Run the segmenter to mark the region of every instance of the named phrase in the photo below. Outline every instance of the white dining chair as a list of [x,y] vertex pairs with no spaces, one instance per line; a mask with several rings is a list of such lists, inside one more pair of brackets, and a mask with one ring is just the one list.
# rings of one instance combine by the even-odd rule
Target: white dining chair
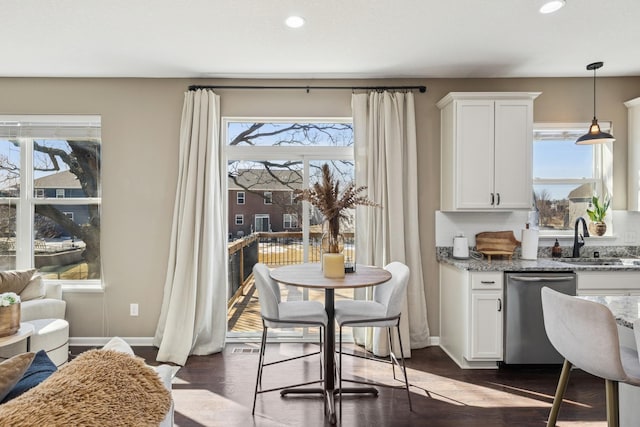
[[[410,393],[399,327],[402,307],[406,293],[410,272],[407,266],[399,262],[393,262],[383,267],[392,274],[392,278],[384,283],[373,287],[373,300],[369,301],[359,300],[340,300],[335,302],[335,318],[339,328],[339,361],[338,365],[339,385],[339,394],[340,412],[342,409],[342,382],[346,381],[361,384],[406,389],[410,410],[412,410]],[[342,359],[343,327],[384,327],[388,329],[389,361],[374,359],[392,365],[393,378],[402,381],[396,377],[395,369],[396,365],[401,369],[404,377],[404,386],[396,386],[363,380],[349,379],[343,379]],[[393,352],[392,343],[392,331],[395,326],[397,332],[400,350],[401,364]],[[367,358],[356,354],[350,354],[352,356]]]
[[565,359],[547,424],[548,427],[555,426],[563,397],[568,383],[570,371],[573,366],[605,380],[607,419],[609,427],[617,427],[619,423],[618,383],[621,382],[640,387],[640,362],[636,351],[620,346],[617,324],[610,310],[604,305],[558,292],[547,287],[542,287],[541,293],[545,329],[551,343]]
[[[264,263],[258,263],[253,266],[254,279],[258,294],[263,327],[253,405],[252,414],[255,414],[256,400],[258,394],[324,382],[322,358],[324,332],[328,321],[326,311],[321,303],[314,301],[281,301],[279,284],[270,277],[269,269]],[[319,351],[308,353],[298,356],[281,359],[264,364],[268,328],[291,328],[315,326],[320,327]],[[265,389],[262,388],[262,376],[264,367],[294,360],[319,354],[320,362],[320,379],[312,381]]]

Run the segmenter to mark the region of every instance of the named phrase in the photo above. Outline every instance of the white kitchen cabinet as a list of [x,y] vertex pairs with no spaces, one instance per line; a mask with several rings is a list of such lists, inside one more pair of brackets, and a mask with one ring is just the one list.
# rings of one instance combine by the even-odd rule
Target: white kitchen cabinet
[[628,153],[628,211],[640,211],[640,183],[638,179],[640,172],[640,97],[624,102],[628,110],[628,141],[627,145]]
[[503,355],[503,314],[502,310],[503,294],[503,274],[499,272],[472,272],[461,270],[449,265],[440,264],[440,346],[461,368],[496,368]]
[[604,296],[625,295],[640,295],[640,271],[576,271],[577,285],[577,295],[600,295]]
[[451,92],[436,104],[441,110],[441,210],[448,211],[462,210],[466,211],[530,209],[532,202],[532,171],[533,105],[533,100],[541,93],[515,92],[492,93],[480,92]]

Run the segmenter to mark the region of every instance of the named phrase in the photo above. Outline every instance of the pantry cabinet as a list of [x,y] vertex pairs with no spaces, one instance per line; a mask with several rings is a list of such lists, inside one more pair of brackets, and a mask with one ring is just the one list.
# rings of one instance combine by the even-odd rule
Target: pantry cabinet
[[478,92],[451,92],[436,104],[441,110],[441,211],[469,211],[530,209],[532,202],[532,171],[533,107],[533,100],[541,93],[503,92],[496,93]]
[[503,359],[503,272],[471,272],[440,264],[440,346],[461,368],[497,368],[497,362]]

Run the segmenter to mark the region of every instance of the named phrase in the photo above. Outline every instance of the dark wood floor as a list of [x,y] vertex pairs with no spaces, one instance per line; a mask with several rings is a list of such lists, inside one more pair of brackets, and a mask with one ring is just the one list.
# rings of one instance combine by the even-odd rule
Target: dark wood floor
[[[551,406],[560,369],[556,367],[488,370],[460,370],[438,346],[413,351],[407,365],[414,412],[409,412],[406,391],[381,388],[379,397],[348,397],[343,401],[342,426],[430,426],[435,427],[488,426],[544,426]],[[276,392],[259,395],[255,417],[250,416],[258,358],[257,345],[230,344],[223,353],[206,356],[190,356],[186,365],[179,370],[173,384],[173,396],[175,404],[175,425],[182,427],[209,426],[295,426],[313,427],[326,425],[322,399],[311,396],[283,398]],[[558,426],[606,426],[604,386],[603,381],[576,369],[572,374],[560,413]],[[265,369],[263,382],[265,387],[280,385],[318,377],[318,359],[307,358]],[[390,366],[354,358],[345,358],[345,370],[359,376],[393,383]],[[270,344],[267,351],[267,360],[284,355],[296,355],[303,351],[303,344]],[[136,353],[155,366],[156,348],[135,346]]]

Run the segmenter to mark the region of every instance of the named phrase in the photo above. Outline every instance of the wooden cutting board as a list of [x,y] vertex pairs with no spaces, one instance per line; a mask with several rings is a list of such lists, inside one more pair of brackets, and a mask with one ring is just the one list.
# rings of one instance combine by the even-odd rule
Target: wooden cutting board
[[515,237],[513,231],[499,231],[497,232],[483,232],[476,234],[476,250],[488,256],[495,255],[503,255],[512,256],[516,247],[520,246],[520,242]]

